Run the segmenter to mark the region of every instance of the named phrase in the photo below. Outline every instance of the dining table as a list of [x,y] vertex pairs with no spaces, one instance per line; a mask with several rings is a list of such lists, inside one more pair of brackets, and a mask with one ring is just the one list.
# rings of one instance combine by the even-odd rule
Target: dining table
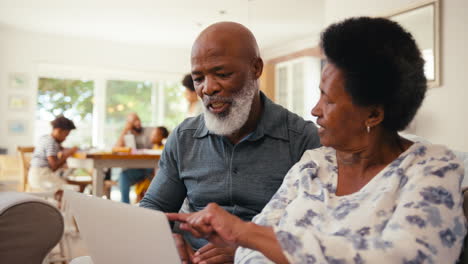
[[92,194],[101,198],[104,194],[104,180],[105,174],[104,169],[109,168],[125,168],[123,169],[132,168],[154,168],[156,172],[161,154],[161,151],[145,151],[147,152],[119,153],[110,153],[101,152],[91,153],[81,152],[74,156],[75,159],[88,160],[92,161],[93,174],[92,179]]

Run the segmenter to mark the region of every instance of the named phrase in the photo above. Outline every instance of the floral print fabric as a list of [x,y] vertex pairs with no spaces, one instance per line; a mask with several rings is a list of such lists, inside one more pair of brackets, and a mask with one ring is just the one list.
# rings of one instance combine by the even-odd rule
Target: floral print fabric
[[[460,187],[464,174],[463,165],[450,150],[442,146],[419,143],[415,143],[380,172],[358,192],[343,196],[335,196],[337,182],[337,166],[335,150],[325,147],[305,152],[301,160],[293,166],[286,176],[282,185],[263,211],[252,220],[259,225],[272,226],[283,251],[290,263],[409,263],[455,263],[460,254],[466,232],[466,222],[462,207],[463,200]],[[235,263],[272,263],[259,252],[244,248],[239,248],[236,253]]]

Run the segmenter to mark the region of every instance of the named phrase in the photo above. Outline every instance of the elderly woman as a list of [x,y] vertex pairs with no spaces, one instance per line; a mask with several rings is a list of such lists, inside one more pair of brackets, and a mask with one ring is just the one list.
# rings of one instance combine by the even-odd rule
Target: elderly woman
[[423,69],[424,62],[412,36],[396,23],[382,18],[361,17],[348,19],[327,28],[322,35],[321,44],[328,61],[322,73],[319,101],[311,113],[317,117],[322,148],[305,152],[301,160],[288,173],[281,187],[259,215],[250,223],[231,215],[215,204],[211,204],[201,212],[190,214],[168,214],[168,219],[182,221],[181,228],[208,239],[214,244],[238,246],[235,263],[356,263],[455,263],[460,253],[466,231],[460,186],[463,176],[463,166],[446,147],[412,142],[400,137],[397,132],[404,129],[413,118],[425,95],[426,85]]

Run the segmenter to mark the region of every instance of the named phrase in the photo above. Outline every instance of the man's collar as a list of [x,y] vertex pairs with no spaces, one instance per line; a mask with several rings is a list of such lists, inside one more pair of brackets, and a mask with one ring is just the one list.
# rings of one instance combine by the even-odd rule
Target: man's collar
[[[261,90],[260,92],[260,97],[263,104],[263,112],[256,128],[252,133],[252,135],[246,140],[251,141],[255,141],[261,138],[265,135],[275,138],[289,140],[288,134],[287,119],[286,120],[287,113],[285,109],[278,105],[274,103],[268,98],[264,94]],[[211,133],[206,126],[203,115],[202,123],[200,122],[199,126],[193,136],[195,138],[202,138]]]
[[[204,116],[204,112],[201,116],[201,121],[198,127],[193,136],[195,138],[202,138],[208,135],[209,131],[205,124]],[[203,107],[205,107],[204,105]]]
[[254,131],[252,136],[246,140],[253,141],[260,139],[265,135],[267,135],[271,137],[280,139],[289,140],[288,134],[287,117],[287,111],[280,106],[274,103],[268,98],[267,98],[263,92],[260,92],[260,96],[264,106],[262,115],[256,129]]

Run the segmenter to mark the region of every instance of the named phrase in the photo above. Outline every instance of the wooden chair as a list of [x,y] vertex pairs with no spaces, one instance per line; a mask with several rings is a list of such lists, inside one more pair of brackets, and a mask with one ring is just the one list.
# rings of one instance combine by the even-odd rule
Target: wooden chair
[[34,152],[34,147],[22,147],[20,146],[16,148],[19,154],[20,162],[20,173],[22,177],[21,183],[22,189],[24,192],[28,191],[28,174],[30,166],[30,162],[32,157],[32,153]]
[[20,169],[20,165],[19,160],[17,156],[0,154],[0,191],[20,191],[22,188],[21,184]]
[[[32,153],[34,152],[34,147],[23,147],[19,146],[17,148],[20,158],[22,181],[23,191],[29,191],[28,184],[28,174],[30,166],[30,162],[32,157]],[[79,186],[79,192],[83,192],[86,186],[92,184],[92,176],[86,177],[76,177],[68,176],[65,180],[67,184]]]

